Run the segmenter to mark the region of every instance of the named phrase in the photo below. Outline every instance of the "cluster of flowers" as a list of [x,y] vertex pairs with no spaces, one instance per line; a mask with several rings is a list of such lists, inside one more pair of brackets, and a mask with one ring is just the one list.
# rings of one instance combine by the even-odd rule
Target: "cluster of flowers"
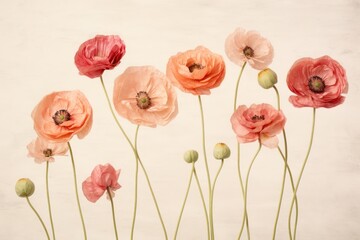
[[[154,127],[167,124],[178,115],[178,105],[175,87],[184,92],[198,96],[203,123],[204,119],[201,100],[201,95],[211,94],[210,90],[219,86],[224,79],[226,71],[225,63],[221,55],[214,53],[202,46],[176,54],[169,59],[165,73],[151,66],[137,66],[129,67],[115,79],[112,104],[105,87],[102,76],[105,70],[110,70],[118,66],[126,51],[125,44],[119,36],[104,36],[100,35],[81,44],[75,56],[75,63],[81,74],[91,78],[99,78],[115,121],[132,149],[136,160],[136,177],[139,164],[147,178],[166,238],[167,234],[148,176],[137,150],[136,141],[132,143],[118,121],[112,105],[120,116],[139,126]],[[277,76],[275,72],[268,68],[273,59],[273,48],[270,42],[257,32],[238,28],[228,36],[225,42],[225,52],[229,59],[241,68],[235,91],[234,114],[229,118],[238,143],[259,142],[259,148],[253,159],[254,161],[262,146],[279,149],[283,157],[286,171],[291,174],[287,159],[286,135],[284,129],[286,118],[280,107],[276,108],[268,104],[237,105],[236,100],[240,78],[247,64],[259,71],[258,77],[259,85],[266,89],[272,88],[276,90]],[[57,156],[64,155],[70,152],[75,180],[75,189],[85,240],[87,236],[76,185],[76,171],[70,141],[75,135],[80,139],[84,138],[90,131],[93,123],[92,108],[84,94],[80,90],[55,92],[47,95],[37,104],[32,113],[37,138],[27,146],[29,154],[38,163],[47,162],[46,186],[48,194],[48,164]],[[296,61],[288,72],[287,81],[288,88],[296,95],[290,96],[289,101],[296,107],[306,107],[317,108],[331,108],[343,103],[348,87],[345,71],[339,63],[328,56],[316,58],[303,58]],[[109,164],[96,166],[90,176],[82,184],[83,193],[89,201],[95,202],[106,192],[114,210],[113,200],[115,190],[121,187],[118,181],[120,171]],[[213,195],[217,174],[211,187],[206,151],[204,146],[204,160],[207,172],[209,202],[207,206],[203,198],[204,208],[208,230],[208,239],[215,239],[212,213]],[[25,197],[39,218],[50,240],[50,237],[43,222],[31,204],[28,197],[34,193],[34,184],[28,179],[20,179],[16,185],[16,192],[21,197]],[[240,170],[240,158],[238,153],[239,178],[244,199],[244,208],[243,221],[238,239],[240,239],[245,225],[250,239],[246,206],[247,181],[244,187]],[[230,156],[230,150],[225,143],[218,143],[214,149],[214,158],[222,160]],[[198,153],[192,150],[185,153],[184,159],[193,165],[192,174],[197,178],[194,164],[198,158]],[[285,154],[280,149],[277,134],[284,132]],[[296,193],[299,181],[294,185],[292,177],[293,203],[297,204]],[[52,219],[49,194],[47,196],[53,239],[55,235]],[[132,240],[136,215],[134,214],[131,235]],[[296,235],[290,229],[289,234],[291,239]],[[116,239],[117,235],[115,219],[113,217]],[[201,186],[197,180],[201,196],[203,197]],[[246,181],[249,177],[250,167],[247,172]],[[182,216],[180,215],[176,233]],[[203,126],[203,145],[204,143],[204,124]],[[274,239],[276,230],[275,222]]]

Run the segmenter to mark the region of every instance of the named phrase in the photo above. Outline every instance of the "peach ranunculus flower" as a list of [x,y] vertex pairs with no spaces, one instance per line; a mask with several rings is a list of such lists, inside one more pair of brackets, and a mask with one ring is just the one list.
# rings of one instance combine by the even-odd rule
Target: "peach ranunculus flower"
[[143,125],[151,127],[155,127],[158,125],[165,125],[173,119],[177,115],[178,111],[177,98],[175,90],[170,81],[163,73],[151,66],[139,66],[135,67],[129,67],[119,76],[115,80],[113,95],[113,102],[117,113],[131,122],[138,125]]
[[93,119],[92,109],[84,94],[78,90],[66,91],[54,92],[44,97],[34,109],[32,112],[32,117],[34,121],[34,129],[40,137],[52,142],[68,142],[75,134],[81,139],[85,137],[89,132],[91,128]]
[[112,198],[115,196],[114,191],[122,187],[118,182],[119,175],[121,170],[115,170],[112,165],[108,164],[104,165],[97,165],[93,170],[90,177],[87,178],[82,184],[82,189],[85,196],[90,202],[96,202],[104,193],[108,188],[112,196],[107,196]]
[[237,137],[239,143],[245,143],[260,140],[261,144],[270,148],[274,148],[278,146],[278,139],[276,135],[280,133],[283,129],[286,121],[286,119],[282,112],[277,110],[270,105],[265,103],[263,104],[252,104],[249,108],[244,105],[239,106],[236,111],[232,114],[231,121],[232,127]]
[[199,46],[193,50],[189,50],[185,52],[181,52],[171,57],[168,62],[166,73],[174,85],[183,91],[198,95],[210,94],[210,89],[217,87],[220,85],[224,78],[226,69],[222,56],[214,53],[202,46]]
[[231,61],[240,66],[247,62],[255,69],[260,70],[264,69],[270,65],[273,59],[274,54],[272,45],[269,40],[261,36],[258,32],[254,31],[247,31],[241,28],[237,28],[235,31],[228,36],[225,42],[225,50],[226,54]]
[[120,37],[115,35],[105,36],[101,35],[97,35],[96,37],[88,40],[80,45],[79,49],[75,56],[75,63],[81,75],[85,75],[91,78],[95,78],[101,76],[105,70],[109,70],[114,68],[119,64],[121,59],[127,50],[123,41]]
[[59,155],[57,156],[62,156],[66,154],[68,150],[68,146],[67,143],[58,143],[50,142],[42,138],[38,137],[29,144],[27,145],[28,153],[28,157],[30,157],[34,158],[35,162],[38,163],[42,163],[46,161],[51,162],[55,161],[54,160],[54,156]]
[[344,68],[339,63],[328,56],[324,56],[316,59],[308,58],[302,58],[296,61],[288,72],[287,79],[287,85],[292,92],[296,94],[295,96],[290,96],[289,100],[295,107],[332,108],[344,102],[345,98],[342,94],[348,92],[348,84],[346,74]]

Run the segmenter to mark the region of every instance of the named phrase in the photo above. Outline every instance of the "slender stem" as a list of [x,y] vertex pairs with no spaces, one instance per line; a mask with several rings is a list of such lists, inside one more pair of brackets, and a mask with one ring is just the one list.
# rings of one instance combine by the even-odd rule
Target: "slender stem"
[[[245,190],[244,199],[245,197],[244,204],[244,208],[243,221],[240,232],[238,238],[239,240],[240,238],[244,228],[245,217],[247,214],[247,200],[248,182],[250,173],[252,166],[260,151],[262,146],[260,142],[259,141],[259,146],[257,151],[252,160],[248,169],[245,182]],[[248,239],[249,240],[250,240],[250,235]],[[250,231],[249,232],[250,234]]]
[[30,207],[34,212],[38,218],[41,223],[42,226],[46,234],[48,240],[50,240],[50,237],[45,225],[42,219],[31,203],[28,197],[26,197],[26,199]]
[[201,115],[202,136],[202,145],[204,157],[205,165],[206,169],[208,186],[209,196],[209,203],[210,205],[211,197],[211,187],[210,174],[207,159],[206,149],[205,136],[205,126],[204,113],[201,98],[200,94],[198,97],[200,109]]
[[76,196],[77,204],[81,220],[84,237],[85,240],[87,239],[87,237],[85,225],[83,216],[80,203],[78,191],[77,187],[77,183],[76,172],[75,163],[72,150],[70,143],[71,142],[68,142],[68,146],[71,158],[73,171],[74,184]]
[[204,212],[206,219],[206,221],[207,225],[206,223],[208,238],[208,240],[210,240],[210,233],[209,222],[208,213],[204,197],[201,187],[200,182],[197,175],[195,167],[193,170],[194,174],[197,184],[198,188],[201,198],[203,206]]
[[[313,108],[313,112],[312,125],[310,140],[308,148],[305,159],[302,166],[299,177],[298,178],[295,189],[291,204],[290,212],[289,217],[289,221],[291,221],[291,217],[295,199],[302,176],[307,162],[311,151],[314,135],[315,126],[316,112],[316,108]],[[294,226],[294,230],[293,239],[295,240],[296,238],[296,234],[298,219],[296,219],[295,222]]]
[[[242,198],[243,196],[243,201],[245,201],[244,188],[244,186],[241,173],[240,160],[240,145],[241,144],[237,143],[237,170],[240,184],[241,188]],[[238,78],[236,83],[234,100],[233,111],[236,111],[237,105],[238,90],[240,81],[241,78],[245,67],[247,62],[244,62],[244,63],[241,68]],[[245,221],[245,223],[243,222],[242,224],[246,224],[247,234],[249,240],[250,237],[248,220],[248,216],[247,213],[244,212],[245,216],[243,218]],[[239,239],[241,238],[242,232],[241,233]]]
[[280,110],[281,109],[280,104],[280,95],[278,90],[275,85],[273,87],[276,93],[277,98],[277,102],[278,110]]
[[212,240],[215,240],[214,229],[213,211],[213,207],[214,193],[216,182],[221,170],[223,166],[224,161],[225,160],[221,159],[221,164],[218,170],[213,183],[211,193],[211,198],[209,210],[210,219],[211,237]]
[[[138,193],[138,167],[139,163],[138,158],[136,158],[135,171],[135,188],[134,190],[135,194],[134,199],[134,204],[133,217],[131,231],[131,238],[129,239],[133,239],[135,225],[137,209]],[[136,129],[134,145],[135,145],[136,152],[137,150],[137,139],[139,127],[139,124]]]
[[111,193],[109,187],[107,187],[107,193],[109,197],[110,203],[111,201],[112,214],[113,224],[116,240],[118,240],[118,234],[116,225],[116,221],[114,207],[113,198]]
[[55,234],[53,221],[51,207],[49,192],[48,178],[49,168],[49,163],[47,160],[46,165],[46,191],[48,207],[49,216],[51,225],[52,234],[53,240],[55,240]]
[[190,176],[186,192],[185,196],[180,213],[177,223],[177,224],[174,236],[174,240],[176,240],[177,235],[180,224],[180,223],[185,206],[188,196],[191,185],[194,172],[194,161],[192,164],[192,167]]
[[116,116],[113,109],[107,92],[104,84],[102,76],[100,76],[101,83],[107,100],[108,104],[109,107],[113,117],[117,125],[126,139],[131,148],[132,149],[136,159],[136,161],[139,161],[141,167],[146,177],[147,182],[151,192],[153,200],[157,210],[162,226],[164,233],[166,239],[168,239],[166,229],[163,221],[161,215],[160,210],[157,203],[156,198],[152,189],[149,178],[143,165],[140,159],[139,155],[137,151],[131,142],[129,138],[116,117]]

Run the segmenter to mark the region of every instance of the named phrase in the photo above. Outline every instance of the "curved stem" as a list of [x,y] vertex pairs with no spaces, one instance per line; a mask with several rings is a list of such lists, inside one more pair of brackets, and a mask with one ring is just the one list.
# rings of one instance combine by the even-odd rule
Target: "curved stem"
[[240,80],[242,75],[247,62],[244,62],[244,63],[241,68],[236,84],[235,92],[234,101],[234,108],[233,106],[234,111],[236,110],[237,106],[237,99],[238,91]]
[[[135,225],[137,209],[138,193],[138,164],[139,166],[138,158],[136,158],[135,169],[135,184],[134,195],[135,193],[134,200],[135,198],[134,203],[133,217],[131,231],[131,235],[130,239],[133,239]],[[139,124],[136,129],[135,136],[135,140],[134,142],[136,152],[137,150],[137,139],[139,127]]]
[[111,193],[109,187],[107,187],[107,193],[109,197],[110,203],[111,201],[112,214],[113,224],[116,240],[118,240],[118,234],[116,225],[116,221],[114,207],[113,198]]
[[277,98],[277,102],[278,110],[280,110],[281,109],[280,104],[280,95],[278,90],[275,85],[273,87],[276,93]]
[[207,224],[206,223],[207,228],[208,240],[210,240],[210,234],[209,221],[207,209],[205,201],[201,187],[200,182],[197,175],[195,167],[194,168],[193,170],[194,174],[197,184],[198,188],[201,198],[203,206],[204,212],[206,218],[206,222]]
[[174,240],[176,239],[178,231],[180,224],[180,223],[184,209],[188,196],[191,185],[194,172],[194,163],[193,161],[192,166],[191,172],[190,176],[186,192],[185,196],[180,213],[177,224],[174,236]]
[[218,170],[213,183],[211,193],[211,198],[209,210],[210,219],[211,237],[212,240],[215,240],[214,229],[213,211],[213,207],[214,193],[216,182],[222,168],[223,167],[224,159],[221,159],[221,164]]
[[50,240],[50,237],[45,225],[42,219],[31,203],[28,197],[26,197],[26,199],[30,207],[34,212],[38,218],[41,223],[42,226],[46,234],[48,240]]
[[51,208],[50,197],[49,190],[48,179],[49,167],[49,163],[47,160],[46,165],[46,191],[48,207],[49,216],[51,225],[52,234],[53,240],[55,240],[55,234],[53,221]]
[[[291,221],[291,217],[295,199],[302,176],[303,173],[311,151],[313,141],[315,126],[316,112],[316,108],[313,108],[313,112],[312,125],[310,140],[307,152],[301,169],[300,174],[297,181],[294,193],[291,204],[289,217],[289,221]],[[297,220],[296,218],[294,226],[294,230],[293,239],[295,240],[296,238],[296,234],[298,218]]]
[[[240,232],[238,238],[239,240],[240,238],[244,228],[245,217],[247,214],[247,200],[248,182],[250,173],[252,166],[260,151],[262,146],[260,142],[259,141],[259,146],[257,151],[252,160],[248,169],[245,182],[245,190],[244,199],[245,197],[244,204],[244,208],[243,221]],[[250,240],[250,235],[248,239],[249,240]],[[250,234],[250,231],[249,232]]]
[[198,99],[200,108],[201,116],[202,135],[202,145],[204,157],[205,164],[207,177],[208,186],[209,196],[209,203],[210,205],[211,197],[211,185],[209,169],[207,159],[205,137],[205,126],[204,113],[201,98],[200,94],[198,97]]
[[71,142],[67,142],[71,158],[72,164],[73,173],[74,183],[75,190],[77,203],[78,208],[81,220],[84,237],[85,240],[87,239],[87,237],[85,225],[83,216],[80,203],[77,186],[76,170],[75,165],[72,149],[70,143]]

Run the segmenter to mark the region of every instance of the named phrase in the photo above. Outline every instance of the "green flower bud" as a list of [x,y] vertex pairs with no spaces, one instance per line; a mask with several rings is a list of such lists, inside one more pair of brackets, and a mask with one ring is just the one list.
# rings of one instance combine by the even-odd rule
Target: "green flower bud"
[[258,73],[258,81],[259,85],[265,89],[268,89],[274,86],[277,82],[277,76],[275,72],[268,68],[266,68]]
[[33,182],[30,179],[26,178],[20,178],[16,183],[15,188],[16,194],[20,197],[29,197],[33,194],[35,190],[35,186]]
[[198,159],[198,152],[195,150],[189,150],[185,152],[184,155],[184,160],[188,163],[195,163]]
[[215,159],[219,159],[219,160],[228,158],[229,157],[230,157],[231,152],[229,147],[224,143],[217,143],[214,147],[213,154]]

